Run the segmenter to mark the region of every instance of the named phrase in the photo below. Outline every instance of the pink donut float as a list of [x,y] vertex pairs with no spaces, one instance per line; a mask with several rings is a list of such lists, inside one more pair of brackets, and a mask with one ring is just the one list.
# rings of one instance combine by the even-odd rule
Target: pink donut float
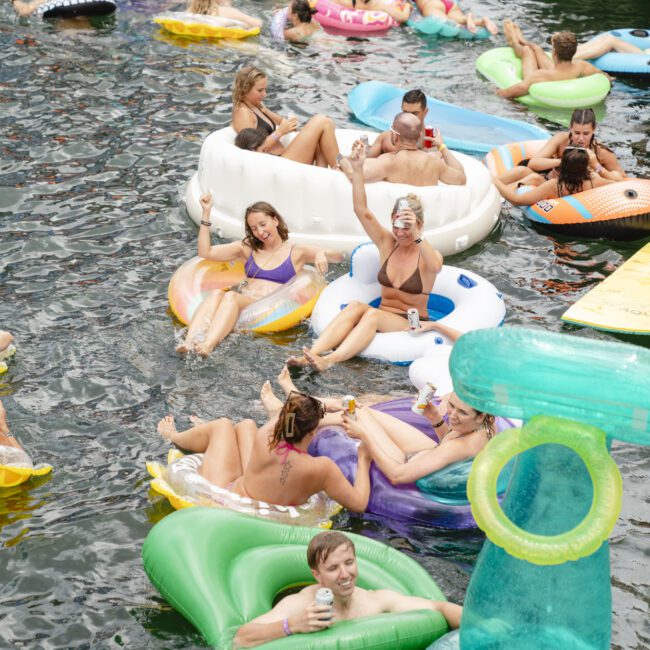
[[313,17],[324,27],[330,27],[349,32],[380,32],[399,25],[387,12],[373,10],[351,9],[342,6],[328,0],[310,0],[310,5],[318,11]]

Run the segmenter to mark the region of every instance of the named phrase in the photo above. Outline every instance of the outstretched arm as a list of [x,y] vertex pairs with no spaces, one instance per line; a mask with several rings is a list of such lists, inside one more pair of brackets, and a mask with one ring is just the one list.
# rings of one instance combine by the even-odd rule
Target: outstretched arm
[[385,589],[375,592],[382,602],[385,613],[396,613],[423,609],[441,612],[451,629],[457,629],[460,625],[462,613],[462,606],[444,601],[435,601],[419,597],[402,595],[394,591]]
[[234,242],[226,244],[211,246],[210,236],[212,197],[210,193],[200,196],[200,202],[202,209],[201,223],[199,229],[197,253],[199,257],[216,261],[229,261],[244,256],[244,251],[242,242]]
[[437,147],[441,154],[443,163],[442,169],[439,175],[440,181],[452,185],[464,185],[466,182],[466,177],[463,166],[457,158],[452,153],[444,142],[440,130],[433,136],[433,144]]
[[315,246],[301,245],[294,248],[294,252],[298,254],[297,262],[302,266],[304,264],[315,264],[317,271],[321,274],[325,274],[328,269],[328,262],[339,263],[343,261],[343,252],[332,249],[323,249]]
[[533,188],[526,192],[519,194],[512,188],[505,184],[497,178],[493,176],[493,182],[503,197],[514,205],[523,206],[528,206],[545,199],[553,198],[557,198],[557,181],[553,179],[547,181],[538,186]]
[[323,457],[319,459],[324,467],[322,489],[330,497],[346,508],[354,512],[364,512],[367,507],[370,494],[370,480],[369,476],[370,462],[370,457],[365,447],[361,445],[358,451],[358,457],[357,470],[354,485],[350,484],[340,469],[331,459]]

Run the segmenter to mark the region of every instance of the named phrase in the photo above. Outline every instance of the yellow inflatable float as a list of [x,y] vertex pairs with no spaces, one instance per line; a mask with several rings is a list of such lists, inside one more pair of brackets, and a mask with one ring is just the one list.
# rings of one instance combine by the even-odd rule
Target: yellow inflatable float
[[[304,267],[294,278],[271,293],[242,310],[235,329],[264,333],[278,332],[296,326],[302,320],[310,316],[317,299],[326,285],[326,280],[310,267]],[[231,262],[218,262],[196,257],[184,263],[175,273],[170,280],[168,291],[169,304],[174,315],[184,324],[188,324],[196,310],[208,293],[217,289],[228,290],[246,279],[244,265],[241,261]]]
[[35,466],[28,454],[21,449],[10,446],[0,445],[0,489],[12,487],[22,484],[32,477],[44,476],[52,471],[52,466],[47,464],[39,464]]
[[153,21],[171,33],[181,36],[199,38],[217,38],[240,39],[258,35],[260,31],[260,27],[251,27],[238,20],[222,18],[217,16],[209,16],[185,12],[167,12],[153,16]]

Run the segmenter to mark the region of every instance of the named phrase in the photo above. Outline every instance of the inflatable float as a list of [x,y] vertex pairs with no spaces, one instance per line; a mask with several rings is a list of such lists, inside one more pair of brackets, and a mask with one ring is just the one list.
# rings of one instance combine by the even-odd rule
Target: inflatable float
[[117,7],[116,3],[112,0],[53,0],[40,5],[36,10],[36,14],[44,19],[85,17],[104,16],[110,15],[116,11]]
[[[474,460],[470,459],[452,464],[413,483],[393,485],[373,462],[371,469],[371,494],[366,512],[384,518],[446,529],[465,529],[476,528],[467,497],[467,480]],[[348,479],[353,481],[356,475],[357,457],[357,444],[339,427],[320,428],[309,448],[309,453],[314,456],[326,456],[335,461]],[[371,408],[390,414],[415,427],[433,439],[438,440],[427,418],[410,411],[414,400],[408,397],[377,404]],[[496,493],[502,494],[507,487],[510,475],[510,466],[500,477]],[[496,428],[498,432],[515,426],[512,421],[497,417]]]
[[[529,106],[536,106],[575,109],[591,107],[603,101],[611,89],[610,80],[603,74],[596,74],[576,79],[537,83],[530,86],[528,94],[515,98],[519,102]],[[481,74],[500,88],[507,88],[522,81],[522,66],[521,61],[515,54],[511,47],[491,49],[479,56],[476,62],[476,68]]]
[[[303,320],[309,317],[319,295],[327,283],[312,267],[304,267],[294,278],[271,293],[242,310],[236,325],[236,329],[263,333],[282,331],[296,326]],[[229,262],[220,262],[194,257],[180,266],[171,278],[168,289],[168,299],[172,312],[184,324],[188,324],[199,306],[208,293],[217,289],[228,290],[246,279],[244,265],[241,261]]]
[[275,12],[270,23],[270,30],[272,37],[276,40],[281,41],[285,41],[284,30],[286,29],[288,20],[288,14],[289,8],[285,7]]
[[642,248],[603,281],[584,295],[562,315],[562,321],[606,331],[640,335],[650,335],[650,309],[648,309],[650,292],[650,242]]
[[240,39],[258,35],[260,31],[260,27],[252,27],[243,22],[232,19],[197,14],[186,12],[166,12],[154,16],[152,20],[171,33],[179,36],[199,38],[217,38]]
[[[144,568],[152,584],[171,605],[197,628],[210,647],[230,649],[235,631],[244,623],[270,610],[279,594],[297,586],[313,584],[314,580],[306,560],[307,544],[319,530],[303,527],[290,527],[221,510],[195,508],[171,514],[155,525],[145,540],[142,552]],[[449,629],[441,613],[427,609],[337,622],[325,631],[284,637],[264,645],[264,649],[339,650],[357,648],[415,650],[425,647]],[[380,542],[352,533],[346,533],[354,543],[359,571],[357,586],[371,590],[387,588],[403,594],[444,601],[445,597],[428,573],[415,560]]]
[[147,462],[147,470],[152,477],[151,486],[153,491],[166,497],[176,510],[196,506],[208,506],[222,508],[287,524],[331,528],[330,518],[341,510],[341,506],[322,493],[312,495],[305,504],[293,506],[284,506],[271,504],[237,494],[225,488],[219,487],[202,477],[199,473],[204,454],[192,454],[185,456],[177,450],[170,450],[166,466],[153,462]]
[[[609,52],[595,59],[589,60],[592,64],[606,72],[618,75],[628,75],[633,76],[650,74],[650,29],[618,29],[604,33],[610,34],[628,43],[640,48],[644,52],[636,53],[629,53]],[[597,40],[602,34],[592,40]]]
[[7,488],[19,485],[29,480],[30,478],[43,476],[49,474],[53,469],[51,465],[42,463],[34,465],[31,458],[24,450],[10,446],[0,445],[0,488]]
[[[483,327],[495,327],[501,324],[505,316],[505,305],[502,296],[490,282],[469,271],[445,265],[435,280],[434,292],[429,295],[428,310],[430,318],[462,332]],[[354,300],[377,306],[381,296],[381,286],[377,281],[377,274],[380,269],[379,252],[373,244],[366,244],[357,248],[351,256],[349,273],[338,278],[326,287],[315,306],[309,322],[317,337],[348,303]],[[374,340],[359,356],[402,364],[407,364],[420,357],[433,346],[451,345],[450,341],[439,333],[432,331],[417,335],[404,332],[376,333]]]
[[364,33],[383,32],[399,24],[387,13],[382,11],[346,8],[329,0],[310,0],[310,5],[318,12],[312,17],[324,27],[348,33]]
[[16,346],[11,342],[4,350],[0,351],[0,375],[8,371],[7,359],[11,358],[16,352]]
[[427,383],[430,383],[437,387],[438,394],[446,394],[453,391],[453,384],[449,370],[449,359],[451,354],[452,345],[437,345],[426,351],[422,356],[411,363],[409,367],[409,378],[412,384],[419,390]]
[[[637,346],[518,328],[502,328],[469,333],[457,342],[451,356],[451,370],[457,394],[474,408],[530,421],[525,427],[506,432],[477,456],[468,486],[469,496],[488,537],[479,556],[465,598],[460,635],[461,647],[520,648],[610,648],[612,603],[608,538],[614,528],[621,502],[621,478],[607,451],[612,439],[646,446],[650,444],[650,419],[648,413],[650,351]],[[502,509],[489,502],[491,486],[502,462],[519,453]],[[489,625],[498,618],[499,626]]]
[[[550,133],[538,126],[521,121],[496,116],[468,109],[427,96],[428,113],[424,121],[440,129],[446,143],[451,149],[473,154],[485,154],[498,145],[533,138],[551,138]],[[358,85],[348,94],[348,106],[358,120],[382,131],[388,130],[394,118],[401,110],[402,98],[406,91],[381,81],[373,80]]]
[[472,32],[462,25],[452,20],[433,15],[424,18],[420,13],[414,10],[407,22],[407,24],[417,32],[424,35],[435,35],[439,37],[450,38],[457,38],[463,40],[480,40],[490,38],[490,33],[484,27],[480,27],[474,32]]
[[[587,237],[600,237],[625,241],[642,238],[650,235],[650,180],[629,178],[622,181],[560,198],[544,200],[530,206],[520,206],[527,218],[536,223],[563,234]],[[547,141],[529,141],[499,146],[486,156],[485,162],[492,175],[499,175],[515,166],[524,159],[532,157]],[[524,192],[529,188],[520,188],[520,192]]]
[[[213,193],[212,228],[221,237],[242,238],[244,234],[243,218],[246,208],[252,201],[261,200],[269,202],[285,219],[295,243],[313,245],[352,252],[354,248],[368,239],[353,211],[351,184],[342,172],[303,164],[275,156],[239,149],[234,145],[235,133],[231,126],[209,134],[202,146],[197,173],[191,178],[187,187],[185,201],[191,218],[198,224],[201,218],[200,195],[208,191]],[[498,219],[500,211],[500,197],[484,166],[477,159],[458,153],[468,180],[465,186],[438,185],[422,187],[383,182],[367,184],[366,189],[369,207],[384,226],[391,228],[390,217],[396,199],[412,192],[421,198],[425,212],[425,227],[423,235],[435,242],[435,247],[444,255],[450,255],[467,249],[490,233]],[[348,129],[337,129],[336,134],[341,151],[349,154],[354,141],[364,133],[372,137],[372,132]]]

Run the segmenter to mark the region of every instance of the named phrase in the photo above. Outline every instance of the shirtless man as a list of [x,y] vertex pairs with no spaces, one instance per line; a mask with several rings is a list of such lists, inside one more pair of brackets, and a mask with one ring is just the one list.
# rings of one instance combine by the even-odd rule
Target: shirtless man
[[[425,122],[425,118],[428,112],[426,96],[422,90],[418,89],[413,89],[406,92],[402,99],[401,108],[403,113],[408,113],[417,117],[421,124],[421,128],[420,137],[418,141],[418,146],[421,150],[424,146],[425,132],[424,134]],[[366,154],[366,159],[379,157],[382,153],[391,153],[396,151],[396,146],[392,143],[391,131],[387,130],[380,134],[375,140]]]
[[[386,181],[396,183],[402,183],[414,186],[424,186],[437,185],[439,181],[452,185],[463,185],[467,181],[462,165],[453,155],[444,143],[439,133],[433,137],[433,144],[441,154],[440,158],[418,149],[418,141],[421,131],[421,121],[412,114],[400,113],[395,118],[390,130],[391,140],[396,149],[394,153],[386,153],[374,159],[366,160],[364,164],[364,174],[365,182]],[[338,165],[351,181],[352,175],[352,167],[349,161],[343,156]],[[353,146],[364,146],[360,141]]]
[[507,88],[498,90],[497,94],[506,98],[516,98],[526,94],[532,84],[540,82],[569,80],[591,75],[604,73],[590,63],[580,60],[574,61],[577,45],[576,35],[571,32],[558,32],[552,36],[553,53],[551,61],[540,46],[528,43],[517,25],[507,19],[504,23],[504,34],[508,43],[522,61],[522,81]]
[[[307,561],[317,584],[308,586],[296,594],[290,595],[280,601],[273,609],[240,627],[235,636],[234,648],[252,647],[294,634],[304,634],[327,629],[337,622],[386,613],[396,613],[424,609],[442,612],[452,630],[459,627],[462,613],[462,606],[442,601],[433,601],[419,597],[405,596],[389,589],[371,591],[356,586],[358,570],[353,542],[345,535],[337,531],[327,531],[314,536],[307,549]],[[334,608],[315,604],[316,593],[322,587],[333,591]]]

